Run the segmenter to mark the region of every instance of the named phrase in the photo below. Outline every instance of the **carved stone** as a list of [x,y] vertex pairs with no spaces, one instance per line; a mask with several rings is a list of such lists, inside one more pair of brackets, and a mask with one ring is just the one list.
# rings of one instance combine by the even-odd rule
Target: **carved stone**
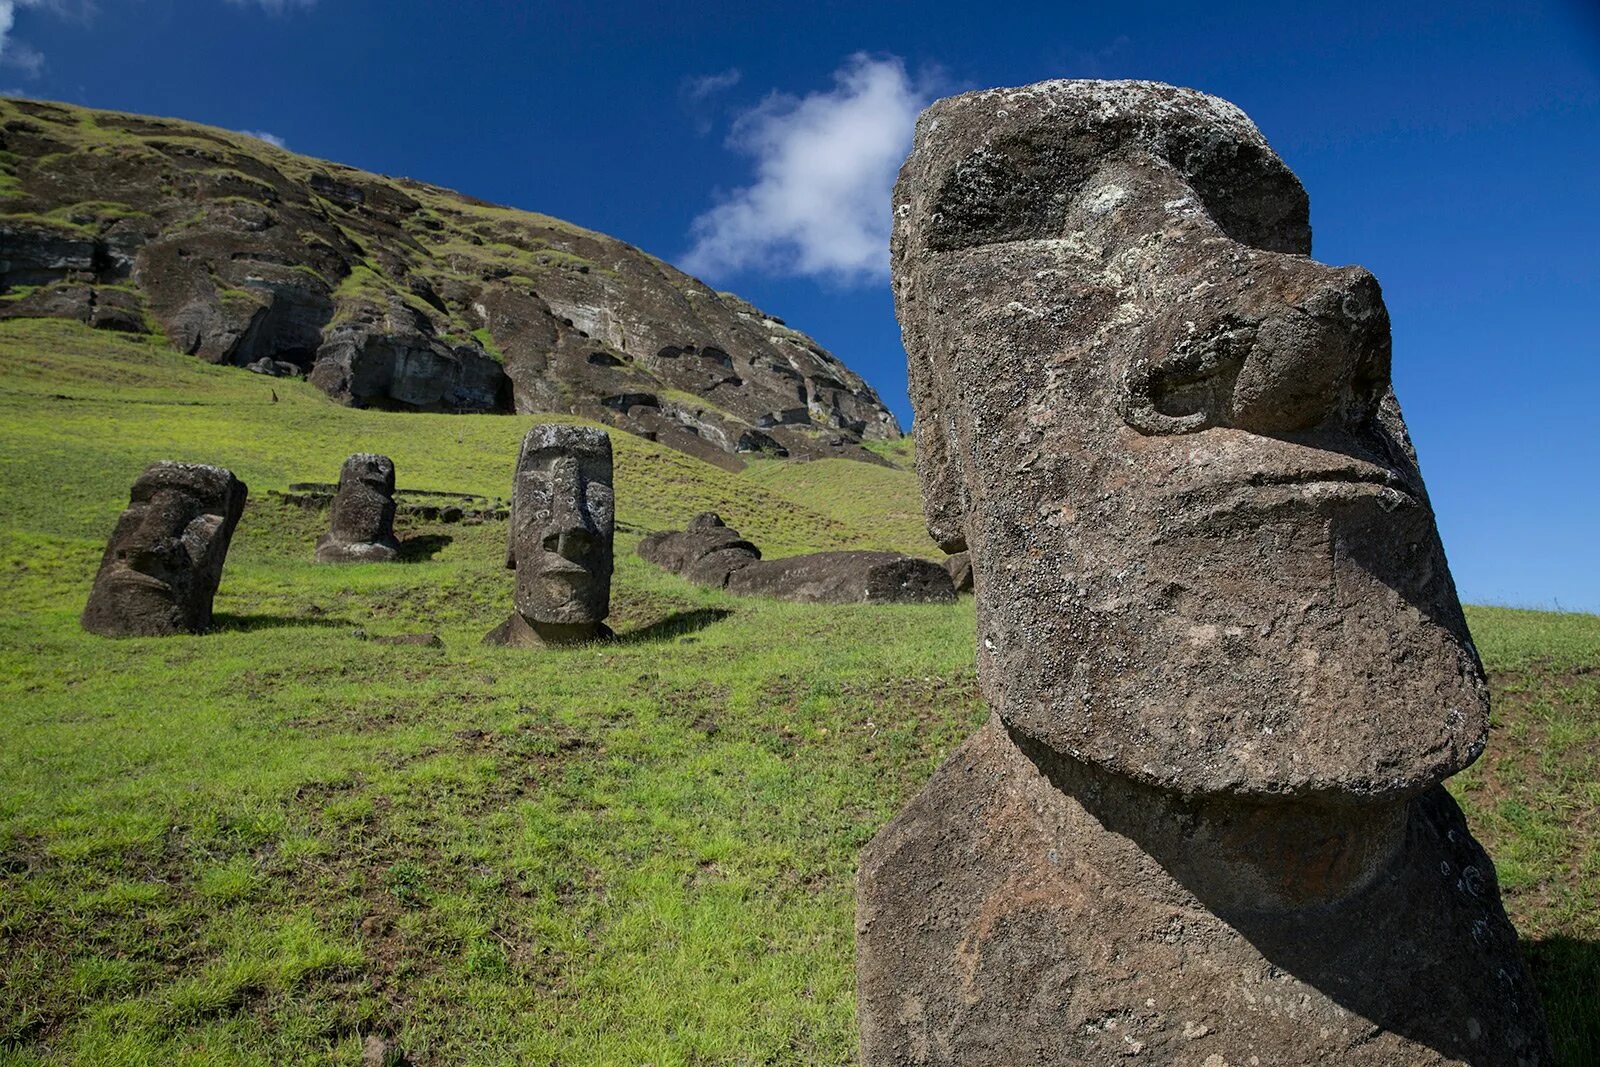
[[214,466],[162,461],[150,465],[133,484],[128,508],[121,515],[108,544],[80,622],[87,631],[110,637],[155,636],[204,632],[211,624],[213,599],[219,583],[231,537],[244,508],[248,488],[228,470]]
[[337,493],[333,502],[330,530],[317,540],[316,553],[317,562],[386,562],[397,558],[399,547],[393,528],[395,512],[395,472],[392,460],[383,455],[360,453],[349,456],[341,469]]
[[1053,82],[944,99],[924,113],[894,196],[893,280],[915,404],[918,463],[931,534],[950,552],[970,551],[976,590],[980,689],[996,715],[865,850],[858,889],[858,991],[864,1063],[1100,1064],[1129,1055],[1146,1064],[1548,1064],[1548,1034],[1487,860],[1439,783],[1477,758],[1487,738],[1488,696],[1391,383],[1388,314],[1370,273],[1311,261],[1308,201],[1300,184],[1237,107],[1191,90],[1138,82]]
[[552,424],[533,426],[522,442],[514,479],[506,566],[516,572],[515,612],[485,638],[487,643],[529,647],[574,644],[612,636],[603,622],[609,612],[609,594],[613,563],[614,503],[611,442],[606,431],[590,427]]
[[937,563],[886,551],[839,551],[807,554],[769,561],[762,559],[760,550],[712,512],[697,515],[685,530],[652,533],[641,540],[637,552],[643,559],[695,582],[746,596],[758,596],[804,603],[922,603],[954,601],[956,595],[947,571]]

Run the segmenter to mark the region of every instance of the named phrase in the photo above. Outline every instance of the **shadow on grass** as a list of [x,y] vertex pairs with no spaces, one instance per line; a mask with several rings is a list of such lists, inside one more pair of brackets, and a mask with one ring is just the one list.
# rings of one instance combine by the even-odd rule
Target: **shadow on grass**
[[614,643],[623,644],[651,643],[668,640],[695,632],[711,625],[733,614],[729,609],[705,608],[677,612],[639,629],[617,635]]
[[452,543],[454,539],[451,535],[437,534],[420,534],[406,537],[400,544],[397,557],[398,561],[410,563],[430,560],[445,547]]
[[1553,1037],[1558,1063],[1572,1067],[1600,1064],[1600,942],[1560,936],[1554,936],[1523,944],[1524,954],[1539,990]]
[[245,632],[273,629],[301,627],[353,628],[355,624],[346,619],[327,616],[281,615],[264,613],[254,614],[241,614],[218,612],[213,615],[210,633]]

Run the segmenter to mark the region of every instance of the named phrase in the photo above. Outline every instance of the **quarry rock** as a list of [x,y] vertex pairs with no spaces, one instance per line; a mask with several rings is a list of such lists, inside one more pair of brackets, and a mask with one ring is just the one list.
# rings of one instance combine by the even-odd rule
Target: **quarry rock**
[[948,97],[925,111],[894,194],[893,281],[916,415],[917,460],[930,532],[949,552],[969,551],[976,595],[979,685],[994,717],[865,850],[858,887],[857,964],[863,1063],[1102,1063],[1125,1054],[1153,1064],[1550,1064],[1547,1029],[1484,855],[1439,783],[1477,758],[1487,738],[1488,696],[1390,378],[1390,324],[1376,280],[1362,269],[1312,261],[1305,190],[1242,111],[1215,97],[1154,83],[1067,81]]
[[341,468],[337,492],[332,503],[329,532],[318,538],[315,555],[318,562],[385,562],[394,560],[400,551],[393,527],[395,512],[395,468],[390,457],[375,454],[360,453],[349,456]]
[[930,603],[954,601],[955,595],[948,573],[938,564],[892,552],[854,551],[822,552],[769,561],[762,560],[760,549],[724,523],[717,514],[709,512],[695,516],[685,530],[651,533],[642,539],[636,551],[643,559],[698,584],[726,589],[738,595],[759,596],[805,603]]
[[486,643],[527,647],[565,645],[606,638],[612,635],[602,621],[608,616],[615,518],[612,451],[609,435],[602,429],[585,426],[547,424],[534,426],[522,440],[514,477],[506,566],[516,572],[514,613],[486,637]]
[[275,372],[287,364],[342,404],[408,411],[480,411],[577,415],[634,432],[728,469],[742,468],[744,456],[844,457],[883,462],[861,443],[900,437],[895,419],[868,384],[813,339],[731,294],[716,291],[628,244],[553,218],[503,208],[424,183],[375,175],[274,149],[247,135],[182,122],[26,100],[0,100],[0,147],[17,182],[0,208],[0,314],[45,314],[87,321],[85,300],[15,300],[24,286],[129,284],[141,307],[153,319],[177,348],[209,362]]
[[244,508],[248,488],[228,470],[214,466],[163,461],[150,465],[133,484],[128,508],[121,515],[105,551],[81,620],[85,630],[108,637],[155,636],[204,632],[211,624],[213,603],[232,535]]

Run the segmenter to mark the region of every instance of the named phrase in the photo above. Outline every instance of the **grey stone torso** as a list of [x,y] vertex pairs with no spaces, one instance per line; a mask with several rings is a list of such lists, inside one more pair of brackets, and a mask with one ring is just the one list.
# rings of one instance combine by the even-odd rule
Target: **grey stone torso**
[[1536,992],[1515,956],[1516,937],[1500,905],[1492,863],[1473,839],[1452,799],[1438,786],[1406,805],[1402,846],[1365,889],[1337,905],[1278,913],[1248,912],[1202,897],[1169,870],[1183,863],[1127,834],[1161,801],[1112,787],[1087,802],[1054,784],[993,719],[949,758],[919,796],[873,840],[862,857],[856,931],[862,1062],[870,1067],[1155,1064],[1188,1067],[1417,1067],[1452,1064],[1480,1067],[1548,1067],[1551,1063]]

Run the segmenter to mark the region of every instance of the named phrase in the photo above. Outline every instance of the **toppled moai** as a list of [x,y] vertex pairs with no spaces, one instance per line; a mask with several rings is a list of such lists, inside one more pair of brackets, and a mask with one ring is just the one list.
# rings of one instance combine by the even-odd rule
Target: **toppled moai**
[[953,96],[925,111],[894,194],[893,283],[909,363],[919,469],[930,532],[950,552],[969,550],[975,575],[979,688],[993,715],[864,851],[858,884],[857,968],[862,1057],[868,1067],[913,1064],[1537,1065],[1552,1062],[1546,1025],[1500,900],[1493,866],[1440,782],[1476,759],[1487,740],[1488,696],[1391,383],[1389,321],[1377,283],[1367,271],[1312,261],[1307,194],[1248,118],[1225,100],[1154,83],[1070,81]]
[[360,453],[349,456],[341,468],[337,492],[332,504],[330,530],[317,540],[315,555],[318,562],[388,562],[397,557],[400,548],[393,529],[395,513],[395,469],[391,458],[382,455]]
[[609,613],[609,595],[613,564],[614,510],[611,442],[607,432],[593,427],[548,424],[532,427],[522,442],[514,477],[506,566],[516,571],[514,613],[484,639],[489,643],[527,647],[566,645],[612,637],[603,621]]
[[151,464],[134,482],[128,507],[119,518],[103,557],[80,622],[87,631],[109,637],[156,636],[205,632],[211,625],[213,603],[232,535],[244,508],[248,488],[227,469],[206,465],[162,461]]
[[956,595],[948,573],[940,564],[888,551],[837,551],[807,554],[776,560],[762,560],[760,549],[729,527],[713,512],[696,515],[686,530],[652,533],[641,540],[637,550],[642,559],[700,584],[721,588],[738,595],[765,597],[803,603],[932,603],[953,601]]

